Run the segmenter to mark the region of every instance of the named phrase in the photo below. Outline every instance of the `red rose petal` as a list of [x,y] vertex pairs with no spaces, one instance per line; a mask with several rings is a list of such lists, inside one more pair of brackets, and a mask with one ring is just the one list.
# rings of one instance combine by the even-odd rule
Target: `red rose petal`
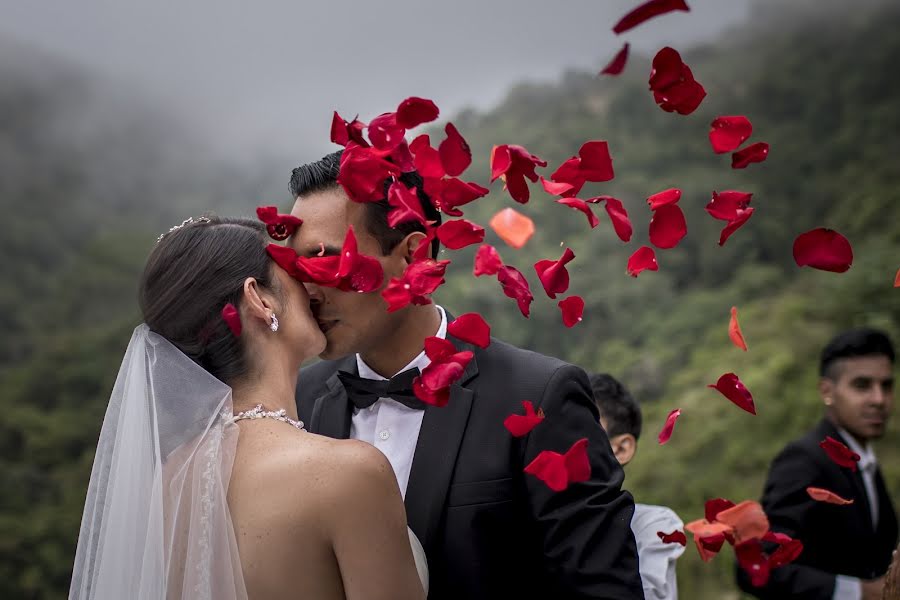
[[658,248],[667,249],[675,247],[688,232],[684,215],[680,207],[674,204],[667,204],[654,211],[649,228],[649,241]]
[[615,231],[620,240],[624,242],[630,241],[633,231],[632,226],[627,213],[622,202],[614,197],[608,196],[599,196],[585,201],[587,202],[601,201],[605,203],[605,208],[612,223]]
[[493,246],[485,244],[479,247],[474,260],[474,266],[473,273],[476,278],[482,275],[494,275],[498,273],[503,264],[502,260],[498,252]]
[[663,427],[658,436],[658,443],[661,445],[669,441],[673,432],[676,421],[681,414],[681,409],[675,409],[670,412],[666,419]]
[[502,178],[511,197],[519,203],[528,203],[530,193],[525,178],[534,182],[538,182],[538,176],[535,171],[536,166],[545,167],[548,163],[527,151],[524,147],[516,145],[502,145],[493,147],[491,157],[491,183],[498,178]]
[[467,143],[452,123],[447,123],[445,130],[447,137],[439,146],[438,150],[442,164],[447,175],[454,177],[461,175],[470,165],[472,160],[471,151]]
[[563,195],[571,191],[574,187],[572,184],[564,182],[556,182],[540,177],[541,183],[547,193],[551,195]]
[[432,337],[425,340],[425,351],[431,362],[413,382],[413,393],[424,402],[440,407],[446,405],[449,400],[451,386],[461,379],[468,364],[474,356],[471,351],[456,352],[455,346],[448,340]]
[[719,513],[727,509],[734,507],[735,503],[724,498],[709,499],[705,504],[705,516],[706,520],[712,523],[717,521],[716,517],[717,517]]
[[614,173],[611,156],[609,152],[607,141],[593,140],[584,143],[579,150],[580,163],[579,170],[584,177],[589,181],[594,182],[604,182],[614,179]]
[[533,300],[533,296],[527,281],[520,271],[509,265],[504,265],[499,270],[497,276],[505,295],[516,300],[521,313],[527,318],[530,311],[530,305]]
[[490,327],[485,321],[481,315],[477,313],[465,313],[453,320],[448,326],[447,333],[458,339],[471,343],[482,348],[487,348],[490,343]]
[[424,259],[415,261],[409,264],[400,278],[392,278],[386,288],[382,291],[382,295],[388,304],[387,312],[393,312],[411,304],[426,305],[432,302],[428,296],[444,283],[444,276],[449,260]]
[[651,247],[643,246],[632,254],[628,261],[627,268],[627,272],[631,277],[636,277],[645,270],[658,271],[658,265],[654,251]]
[[414,155],[414,166],[416,171],[424,178],[433,178],[440,179],[444,177],[446,173],[443,166],[439,152],[430,145],[430,137],[426,134],[422,134],[413,140],[409,146],[410,150]]
[[494,215],[489,222],[490,226],[499,237],[510,246],[517,249],[521,248],[525,245],[535,232],[534,222],[528,217],[511,208],[505,208]]
[[445,222],[437,228],[436,234],[441,243],[446,247],[452,250],[460,249],[470,245],[482,242],[484,240],[485,232],[484,228],[465,219],[458,219]]
[[828,490],[811,486],[806,488],[808,495],[812,498],[817,501],[838,505],[849,505],[854,503],[854,499],[846,499]]
[[285,239],[294,233],[299,226],[302,225],[302,220],[289,214],[279,214],[276,206],[261,206],[256,209],[258,219],[266,225],[267,232],[271,238],[280,241]]
[[664,206],[675,204],[680,200],[682,193],[680,189],[675,188],[671,188],[652,195],[646,199],[652,211],[655,211]]
[[900,287],[900,270],[899,268],[895,276],[894,284],[894,288],[896,288]]
[[793,254],[796,264],[801,267],[806,266],[831,272],[842,273],[849,269],[853,261],[853,253],[849,241],[842,235],[836,231],[825,228],[818,228],[799,235],[795,240],[793,246]]
[[757,142],[746,147],[732,154],[732,169],[741,169],[746,168],[749,164],[766,161],[769,151],[769,144],[764,142]]
[[758,587],[765,585],[769,578],[770,570],[768,559],[763,552],[761,544],[759,540],[753,539],[735,546],[735,554],[738,564],[748,575],[753,586]]
[[574,253],[570,248],[566,248],[562,256],[559,260],[542,260],[535,263],[534,268],[547,294],[551,299],[555,299],[557,294],[563,293],[568,289],[570,277],[565,265],[572,261],[575,257]]
[[752,132],[752,125],[747,117],[743,116],[721,116],[712,121],[709,133],[709,139],[714,152],[718,154],[732,152],[751,136]]
[[227,303],[223,308],[221,312],[221,316],[235,337],[240,337],[242,330],[242,325],[238,311],[232,303]]
[[719,220],[732,221],[738,217],[740,211],[747,208],[751,201],[753,194],[734,190],[727,190],[720,192],[713,191],[713,195],[711,200],[706,206],[706,211],[714,218]]
[[752,207],[738,210],[736,217],[727,224],[722,230],[718,244],[721,246],[725,243],[730,236],[747,222],[752,215],[755,209]]
[[570,328],[582,321],[585,304],[584,300],[580,296],[574,295],[564,299],[558,303],[562,316],[563,322],[566,327]]
[[362,132],[366,124],[356,119],[349,123],[342,118],[335,110],[334,112],[331,130],[331,142],[344,146],[351,142],[363,147],[368,147],[369,145],[363,137]]
[[529,464],[525,467],[524,472],[535,476],[542,481],[552,490],[557,492],[565,490],[570,484],[589,480],[591,473],[591,468],[586,450],[588,438],[582,438],[574,443],[570,449],[563,455],[552,451],[544,450]]
[[396,113],[384,113],[371,120],[368,126],[368,133],[370,142],[376,149],[384,151],[390,151],[397,147],[404,139],[405,129],[397,123],[397,117]]
[[840,466],[848,468],[852,471],[857,471],[857,464],[860,459],[859,455],[851,450],[843,443],[830,436],[826,436],[824,440],[820,442],[820,446],[832,461]]
[[704,562],[710,561],[720,550],[726,539],[726,534],[730,535],[731,527],[725,524],[716,522],[711,522],[705,519],[701,519],[689,523],[684,526],[684,530],[693,534],[695,544],[701,557]]
[[690,10],[684,0],[648,0],[625,15],[613,28],[614,33],[620,34],[633,28],[648,20],[665,13],[675,11],[682,11],[686,12]]
[[423,187],[437,209],[449,216],[462,216],[462,212],[458,210],[458,207],[469,203],[488,194],[490,190],[472,182],[465,182],[457,178],[445,178],[441,179],[425,178]]
[[416,188],[407,188],[401,181],[396,181],[391,184],[388,194],[388,201],[392,209],[388,214],[388,225],[393,228],[404,222],[415,221],[424,225],[426,222],[426,217],[420,201],[416,192]]
[[352,201],[361,202],[381,201],[384,197],[384,185],[386,180],[400,176],[401,171],[398,166],[384,159],[376,148],[366,148],[351,144],[343,151],[340,164],[340,170],[337,180]]
[[739,544],[750,539],[760,539],[769,529],[769,521],[761,505],[757,501],[745,500],[732,507],[719,511],[716,516],[716,520],[732,527],[732,534],[734,538],[734,543]]
[[663,543],[677,543],[683,546],[686,546],[687,540],[685,533],[681,530],[676,530],[670,533],[666,533],[659,531],[656,533]]
[[542,408],[535,412],[531,401],[523,401],[522,403],[525,410],[525,415],[519,415],[514,413],[507,416],[503,423],[505,428],[515,437],[522,437],[534,429],[544,418],[544,414]]
[[747,352],[748,349],[741,330],[737,315],[737,308],[733,306],[731,309],[731,314],[728,331],[730,339],[734,345]]
[[622,48],[608,64],[604,68],[599,74],[612,75],[619,75],[623,71],[627,61],[630,45],[627,41]]
[[296,265],[296,261],[298,257],[295,251],[290,247],[269,243],[266,249],[268,255],[272,258],[275,263],[293,277],[297,278],[301,274]]
[[798,558],[803,550],[803,543],[799,540],[790,538],[787,536],[782,536],[789,538],[785,541],[781,542],[781,545],[769,556],[768,561],[769,568],[772,569],[789,564]]
[[586,201],[578,198],[562,198],[555,201],[558,203],[564,205],[581,212],[586,216],[589,224],[592,229],[596,227],[599,223],[599,219],[595,215]]
[[422,124],[433,121],[439,117],[439,109],[432,100],[416,97],[409,97],[400,103],[397,109],[396,116],[397,125],[406,129],[412,129]]
[[649,84],[657,103],[665,112],[677,112],[683,115],[691,114],[699,106],[706,94],[702,85],[694,79],[691,69],[682,61],[679,53],[670,47],[665,47],[658,52],[653,61]]
[[740,408],[754,415],[756,414],[752,396],[750,392],[746,387],[734,373],[726,373],[719,378],[716,384],[710,384],[706,386],[715,389]]

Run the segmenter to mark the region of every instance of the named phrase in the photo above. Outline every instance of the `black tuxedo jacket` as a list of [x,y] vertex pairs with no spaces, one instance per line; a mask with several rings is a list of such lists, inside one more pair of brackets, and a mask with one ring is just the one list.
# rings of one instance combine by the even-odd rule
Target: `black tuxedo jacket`
[[[599,424],[585,372],[569,364],[492,339],[486,350],[449,337],[460,350],[473,350],[474,356],[460,381],[452,387],[449,403],[444,407],[426,407],[412,465],[405,500],[408,522],[425,549],[430,569],[430,599],[537,598],[552,600],[571,598],[606,598],[620,600],[643,597],[634,539],[630,527],[634,506],[630,493],[620,490],[625,475],[612,454],[607,437]],[[335,372],[341,370],[357,373],[355,355],[341,360],[320,362],[302,370],[297,387],[298,413],[311,431],[336,438],[348,438],[353,408]],[[587,436],[592,478],[558,493],[522,470],[544,449],[564,453],[576,440]],[[544,410],[547,418],[525,437],[515,439],[502,424],[510,413],[523,414],[522,400],[529,400]]]
[[[827,435],[847,443],[830,422],[823,419],[817,426],[802,437],[788,444],[772,463],[761,502],[771,524],[771,529],[800,539],[804,545],[803,551],[795,563],[773,570],[768,584],[762,588],[754,588],[742,571],[738,568],[738,583],[746,591],[764,599],[787,598],[802,600],[831,600],[837,574],[866,579],[877,578],[886,572],[898,539],[897,519],[880,470],[876,474],[879,517],[877,529],[873,528],[868,501],[861,473],[839,466],[829,459],[819,444]],[[805,492],[808,486],[823,488],[855,502],[851,505],[841,506],[815,501]]]

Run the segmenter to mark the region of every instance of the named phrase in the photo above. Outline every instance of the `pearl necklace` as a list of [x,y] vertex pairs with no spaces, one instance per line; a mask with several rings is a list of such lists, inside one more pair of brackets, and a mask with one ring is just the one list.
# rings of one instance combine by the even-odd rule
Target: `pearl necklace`
[[304,430],[304,423],[298,420],[294,420],[287,416],[285,408],[277,411],[264,411],[262,404],[258,404],[255,408],[234,415],[234,421],[249,419],[254,419],[269,418],[286,423],[300,430]]

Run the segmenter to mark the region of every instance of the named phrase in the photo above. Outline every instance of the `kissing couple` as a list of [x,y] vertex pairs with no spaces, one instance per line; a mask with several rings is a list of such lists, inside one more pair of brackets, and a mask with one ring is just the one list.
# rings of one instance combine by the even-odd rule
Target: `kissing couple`
[[[318,599],[643,598],[631,523],[634,503],[598,418],[585,372],[570,364],[490,338],[480,345],[454,336],[454,314],[426,298],[390,311],[381,292],[411,264],[438,258],[439,240],[428,242],[427,227],[414,219],[389,226],[388,178],[381,201],[353,202],[339,182],[341,151],[294,170],[290,186],[295,201],[286,231],[254,220],[211,216],[192,218],[161,236],[149,256],[138,290],[143,323],[134,330],[113,390],[99,440],[82,520],[70,593],[71,599]],[[525,469],[543,452],[564,454],[577,442],[585,444],[588,473],[555,489]],[[314,278],[297,267],[330,257],[332,266],[353,253],[381,274],[365,288],[353,272],[337,279]],[[447,360],[447,354],[428,351],[451,345],[459,367],[438,401],[416,389],[431,362]],[[503,424],[508,415],[521,414],[526,399],[546,417],[524,435],[514,436]],[[429,222],[442,219],[414,170],[398,177],[416,195]],[[267,230],[287,238],[284,246],[271,244]],[[431,258],[415,257],[424,239]],[[318,355],[322,360],[301,369],[302,364]]]

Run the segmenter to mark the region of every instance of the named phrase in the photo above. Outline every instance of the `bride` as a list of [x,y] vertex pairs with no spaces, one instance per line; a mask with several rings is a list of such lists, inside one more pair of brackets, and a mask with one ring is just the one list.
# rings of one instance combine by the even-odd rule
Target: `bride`
[[[173,599],[313,598],[424,599],[428,571],[420,545],[406,526],[405,508],[389,462],[375,447],[355,440],[335,440],[308,433],[296,419],[295,386],[300,363],[322,351],[326,341],[311,314],[306,289],[267,257],[265,226],[252,220],[205,217],[189,220],[160,237],[146,264],[138,295],[145,323],[135,328],[113,390],[99,440],[83,515],[70,592],[70,599]],[[236,317],[223,317],[223,307],[236,306]]]

